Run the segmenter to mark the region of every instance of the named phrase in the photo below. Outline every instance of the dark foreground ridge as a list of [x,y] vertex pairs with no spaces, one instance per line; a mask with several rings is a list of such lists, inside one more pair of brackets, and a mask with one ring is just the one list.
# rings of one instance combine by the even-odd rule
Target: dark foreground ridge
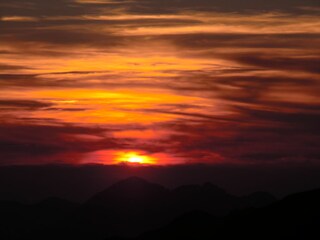
[[141,235],[135,240],[186,239],[200,239],[204,240],[209,239],[261,239],[265,240],[276,239],[320,239],[320,189],[292,195],[282,200],[262,208],[253,208],[241,210],[230,214],[223,218],[217,218],[207,213],[195,211],[184,215],[162,228]]
[[119,182],[95,195],[83,204],[77,204],[57,198],[47,199],[37,204],[29,205],[5,201],[0,202],[0,238],[4,240],[28,239],[32,240],[71,239],[89,240],[134,239],[142,240],[153,239],[227,239],[244,237],[248,239],[275,239],[279,237],[294,239],[314,239],[320,226],[320,190],[310,191],[289,196],[282,200],[278,201],[270,194],[262,192],[240,197],[230,195],[222,189],[210,183],[206,183],[202,185],[187,185],[171,190],[136,177],[132,177]]

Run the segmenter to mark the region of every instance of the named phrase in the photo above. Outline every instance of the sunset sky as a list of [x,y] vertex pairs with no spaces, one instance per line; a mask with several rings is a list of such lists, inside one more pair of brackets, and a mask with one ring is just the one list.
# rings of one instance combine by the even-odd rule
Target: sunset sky
[[203,163],[212,164],[283,164],[306,163],[317,164],[320,159],[320,6],[319,0],[246,0],[54,0],[0,0],[0,165],[44,164],[53,163],[84,164],[88,163],[117,164],[124,162],[166,165]]

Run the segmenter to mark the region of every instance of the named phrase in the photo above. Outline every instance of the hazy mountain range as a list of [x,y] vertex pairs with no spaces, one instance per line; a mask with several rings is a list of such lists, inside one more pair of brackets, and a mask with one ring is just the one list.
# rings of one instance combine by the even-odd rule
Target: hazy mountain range
[[165,239],[175,235],[174,239],[203,239],[218,236],[222,237],[225,233],[230,238],[238,234],[242,236],[254,237],[257,231],[266,231],[265,236],[271,237],[275,230],[283,230],[283,235],[296,236],[298,231],[304,236],[309,230],[319,226],[320,214],[319,202],[320,198],[320,190],[290,196],[278,202],[270,193],[258,192],[242,197],[230,195],[222,189],[210,183],[206,183],[202,185],[186,185],[170,190],[160,185],[151,183],[141,178],[133,177],[118,182],[90,198],[83,204],[78,204],[57,198],[50,198],[36,204],[28,205],[15,202],[5,201],[0,202],[0,227],[1,239],[113,239],[117,236],[121,237],[143,239]]

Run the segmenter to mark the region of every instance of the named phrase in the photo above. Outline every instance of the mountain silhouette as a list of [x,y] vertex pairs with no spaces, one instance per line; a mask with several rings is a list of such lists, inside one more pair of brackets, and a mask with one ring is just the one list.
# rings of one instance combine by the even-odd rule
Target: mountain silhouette
[[135,177],[132,177],[116,183],[105,190],[95,195],[82,205],[84,206],[79,209],[77,219],[83,219],[88,223],[96,225],[109,226],[109,230],[108,234],[113,235],[128,235],[126,236],[136,235],[148,229],[152,229],[163,224],[169,219],[173,219],[173,216],[168,209],[170,204],[171,194],[169,190],[157,184],[151,183],[143,179]]
[[271,194],[260,192],[244,196],[234,196],[209,182],[202,185],[187,185],[172,189],[168,189],[160,185],[152,183],[140,178],[133,177],[118,182],[93,196],[82,204],[77,204],[58,198],[49,198],[38,203],[29,205],[5,201],[0,202],[0,235],[3,240],[11,239],[16,240],[23,239],[38,240],[69,239],[90,240],[121,239],[153,240],[162,239],[229,239],[233,238],[258,239],[316,239],[317,230],[320,226],[320,190],[317,190],[291,195],[277,202]]
[[276,200],[274,196],[269,193],[265,192],[256,192],[249,195],[245,196],[242,197],[243,201],[247,204],[248,207],[254,207],[256,208],[266,206],[272,203]]
[[78,204],[67,200],[55,197],[49,197],[51,198],[47,198],[35,205],[36,207],[46,209],[50,209],[54,211],[68,211],[78,206]]
[[192,240],[201,239],[264,239],[320,239],[320,189],[291,195],[284,199],[262,208],[257,208],[245,209],[218,219],[214,216],[203,213],[197,213],[185,214],[166,226],[156,230],[145,233],[134,239],[137,240],[180,239]]
[[178,187],[172,190],[167,189],[160,185],[152,183],[137,177],[132,177],[119,182],[118,182],[105,190],[95,195],[86,202],[85,206],[103,207],[112,211],[124,211],[129,215],[132,211],[136,214],[139,214],[139,211],[145,211],[151,208],[160,207],[174,208],[169,211],[182,212],[197,210],[203,210],[216,215],[223,215],[234,209],[239,208],[262,206],[268,205],[276,200],[271,194],[261,192],[242,197],[232,196],[222,189],[210,183],[206,183],[202,185],[186,185]]
[[103,191],[97,194],[87,201],[85,205],[91,205],[100,206],[108,208],[124,208],[128,209],[131,207],[137,208],[138,207],[145,208],[158,202],[168,196],[169,192],[170,191],[160,185],[151,183],[141,178],[135,177],[131,177],[115,184]]
[[265,193],[256,194],[251,196],[239,197],[231,195],[222,189],[210,183],[206,183],[202,185],[189,185],[181,186],[172,190],[167,189],[160,185],[152,183],[140,178],[132,177],[116,183],[105,190],[95,195],[86,202],[78,212],[78,219],[85,219],[86,222],[111,226],[110,227],[109,235],[120,235],[133,236],[149,229],[153,229],[163,225],[183,214],[192,211],[201,211],[218,216],[223,216],[232,211],[249,207],[264,206],[276,200],[272,195]]

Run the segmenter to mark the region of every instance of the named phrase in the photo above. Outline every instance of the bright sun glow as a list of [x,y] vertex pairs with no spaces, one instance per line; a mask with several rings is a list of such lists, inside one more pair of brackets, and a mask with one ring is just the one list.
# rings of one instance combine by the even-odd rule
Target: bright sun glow
[[122,152],[118,154],[117,161],[120,163],[124,163],[141,164],[153,164],[155,163],[155,159],[152,157],[144,155],[142,155],[136,152]]

